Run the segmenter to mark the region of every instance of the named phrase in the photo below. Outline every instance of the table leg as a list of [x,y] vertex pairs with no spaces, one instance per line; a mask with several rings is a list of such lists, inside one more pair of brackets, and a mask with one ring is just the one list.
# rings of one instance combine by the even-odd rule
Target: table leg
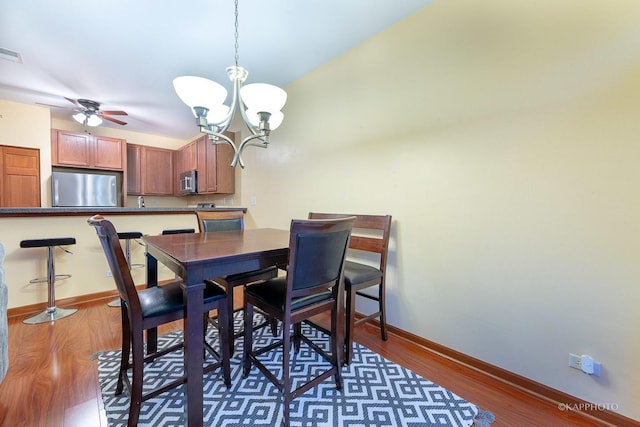
[[230,357],[233,357],[235,346],[234,314],[234,287],[228,284],[226,289],[227,295],[226,302],[227,300],[228,326],[227,331],[228,341],[230,349]]
[[[157,259],[147,253],[146,257],[147,261],[147,278],[146,282],[148,287],[153,287],[158,285]],[[147,347],[147,354],[152,354],[157,352],[157,328],[151,328],[146,331]]]
[[184,353],[185,371],[187,379],[186,386],[186,411],[187,425],[191,427],[203,425],[203,361],[204,347],[203,296],[204,282],[186,285],[184,281],[182,287],[184,299]]

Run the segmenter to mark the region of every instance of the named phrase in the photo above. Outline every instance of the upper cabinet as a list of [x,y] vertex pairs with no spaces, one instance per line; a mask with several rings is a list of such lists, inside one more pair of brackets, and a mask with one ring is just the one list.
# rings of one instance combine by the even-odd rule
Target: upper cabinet
[[141,146],[136,144],[127,144],[127,193],[134,195],[142,195],[142,188],[141,184],[142,180],[141,175]]
[[0,207],[41,207],[40,192],[40,154],[38,149],[6,146],[0,146]]
[[[181,173],[196,170],[197,174],[197,194],[233,194],[235,190],[235,170],[230,166],[234,153],[232,148],[227,144],[213,145],[207,136],[204,135],[177,150],[172,150],[151,146],[132,144],[126,144],[127,160],[127,193],[133,195],[179,195],[179,177]],[[233,138],[233,133],[228,135]]]
[[127,144],[127,190],[128,194],[137,195],[147,195],[168,196],[173,195],[174,189],[174,151],[167,149],[149,146],[131,144]]
[[189,171],[198,169],[198,148],[197,144],[198,140],[195,140],[176,151],[176,173],[178,174]]
[[113,170],[123,170],[126,165],[126,141],[122,139],[91,135],[83,133],[76,133],[62,130],[52,129],[52,166],[62,166]]
[[198,177],[197,190],[198,194],[233,194],[235,191],[235,169],[230,166],[234,153],[233,149],[227,144],[222,144],[214,145],[205,134],[197,140],[198,154]]

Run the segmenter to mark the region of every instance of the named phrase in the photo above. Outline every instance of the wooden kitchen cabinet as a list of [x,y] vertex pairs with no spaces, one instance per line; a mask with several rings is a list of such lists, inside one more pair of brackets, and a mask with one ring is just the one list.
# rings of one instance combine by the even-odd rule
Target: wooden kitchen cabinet
[[[235,191],[235,169],[230,166],[234,153],[232,148],[227,144],[213,145],[206,134],[196,140],[198,149],[198,194],[233,194]],[[233,140],[233,134],[229,135]]]
[[188,144],[176,151],[176,173],[178,174],[189,171],[198,169],[198,151],[197,140]]
[[141,162],[141,146],[136,144],[127,144],[127,194],[136,195],[142,195]]
[[174,151],[157,147],[132,144],[127,144],[127,190],[128,194],[137,195],[148,195],[169,196],[173,195],[174,187]]
[[41,207],[40,176],[40,153],[38,149],[6,146],[0,146],[0,177],[2,178],[0,188],[0,207]]
[[122,139],[91,135],[83,133],[76,133],[62,130],[52,129],[52,166],[64,166],[96,169],[117,170],[122,171],[126,165],[126,141]]

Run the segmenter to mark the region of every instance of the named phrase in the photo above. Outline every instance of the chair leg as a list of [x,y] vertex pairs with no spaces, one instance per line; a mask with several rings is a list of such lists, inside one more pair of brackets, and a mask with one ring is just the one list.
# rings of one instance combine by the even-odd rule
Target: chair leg
[[302,323],[300,322],[293,326],[294,331],[293,336],[293,344],[296,355],[300,350],[300,346],[302,338]]
[[[284,400],[283,405],[283,416],[284,426],[288,427],[290,422],[290,404],[292,400],[290,374],[290,361],[291,339],[291,335],[289,319],[283,319],[282,324],[283,353],[282,360],[283,371],[282,388]],[[297,324],[298,327],[301,324]]]
[[131,385],[130,402],[128,421],[128,426],[133,427],[137,426],[139,417],[142,400],[143,382],[144,351],[143,346],[143,332],[140,328],[132,331],[133,341],[133,368]]
[[386,292],[385,291],[385,284],[384,280],[380,283],[379,288],[379,301],[380,321],[380,325],[381,339],[386,342],[387,339],[386,311],[385,306],[386,308],[385,296]]
[[131,335],[129,321],[125,306],[121,305],[121,310],[122,334],[121,359],[120,369],[115,394],[116,396],[122,394],[124,383],[124,378],[127,374],[127,370],[129,369],[129,360],[131,348]]
[[244,367],[243,372],[243,377],[247,377],[250,372],[252,363],[251,359],[252,347],[253,323],[253,311],[254,313],[253,305],[245,303],[244,308],[244,348],[243,363]]
[[278,324],[278,320],[274,317],[269,316],[269,322],[271,331],[273,336],[276,337],[278,336],[278,332],[277,330]]
[[344,361],[346,364],[350,364],[352,360],[353,334],[355,326],[355,314],[356,292],[354,288],[348,288],[346,294],[346,316],[347,326],[345,334],[345,344]]
[[344,344],[344,340],[339,332],[342,323],[338,317],[338,310],[335,306],[331,312],[331,353],[332,363],[336,371],[335,372],[334,378],[337,390],[342,390],[343,385],[341,372],[342,370],[342,365]]

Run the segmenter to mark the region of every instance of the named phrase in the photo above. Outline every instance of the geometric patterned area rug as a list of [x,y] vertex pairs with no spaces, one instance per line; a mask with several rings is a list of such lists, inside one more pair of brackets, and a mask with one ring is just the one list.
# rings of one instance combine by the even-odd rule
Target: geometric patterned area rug
[[[486,427],[495,419],[491,413],[484,411],[447,390],[384,358],[356,343],[351,364],[343,368],[343,391],[337,391],[332,377],[294,400],[291,405],[291,426],[315,427],[442,426]],[[209,426],[239,427],[244,426],[280,426],[282,422],[282,397],[277,388],[254,366],[248,378],[242,378],[242,339],[238,339],[231,364],[232,386],[228,390],[224,385],[218,369],[204,377],[204,425]],[[127,426],[129,399],[126,389],[120,396],[114,396],[121,352],[117,350],[98,353],[98,372],[107,419],[110,427]],[[142,404],[138,426],[185,426],[184,409],[184,390],[182,385]],[[145,366],[145,385],[152,387],[183,375],[182,349],[160,358]],[[303,342],[299,353],[292,356],[291,366],[294,385],[309,378],[309,374],[328,367],[327,363]],[[280,377],[282,351],[280,347],[264,355],[262,360]],[[262,347],[275,339],[268,328],[260,328],[254,335],[254,348]],[[328,337],[305,324],[303,332],[321,346],[328,347]],[[182,331],[174,331],[158,338],[158,348],[182,340]],[[209,327],[208,341],[217,345],[217,330]],[[242,328],[241,313],[236,313],[236,328]]]

